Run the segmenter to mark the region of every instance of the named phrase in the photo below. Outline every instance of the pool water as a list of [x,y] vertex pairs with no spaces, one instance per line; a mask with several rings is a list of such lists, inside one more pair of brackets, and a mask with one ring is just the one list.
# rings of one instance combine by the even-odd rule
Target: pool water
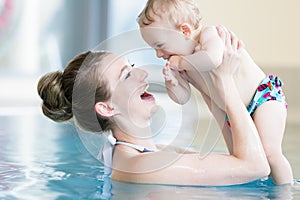
[[[33,115],[11,116],[0,116],[0,199],[92,199],[199,199],[300,199],[300,187],[297,183],[294,187],[282,187],[274,185],[271,180],[260,180],[247,184],[235,186],[221,187],[198,187],[176,186],[169,186],[145,184],[136,184],[124,183],[113,181],[103,175],[103,165],[86,149],[74,127],[68,124],[61,124],[55,123],[49,120],[41,114],[31,114]],[[292,158],[298,159],[297,152],[286,152]],[[294,169],[298,170],[299,161],[295,159],[291,165],[298,165]],[[293,171],[298,176],[300,171]],[[295,151],[291,146],[288,150]],[[296,140],[299,141],[298,135]]]

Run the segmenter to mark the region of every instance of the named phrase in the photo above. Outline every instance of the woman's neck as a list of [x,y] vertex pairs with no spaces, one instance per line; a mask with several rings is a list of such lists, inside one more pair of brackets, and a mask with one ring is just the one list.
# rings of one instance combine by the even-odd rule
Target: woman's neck
[[113,134],[117,141],[125,142],[133,144],[140,145],[149,149],[155,150],[156,148],[156,147],[152,139],[152,136],[151,127],[139,128],[141,127],[134,127],[136,128],[125,131],[124,129],[116,128],[113,129]]

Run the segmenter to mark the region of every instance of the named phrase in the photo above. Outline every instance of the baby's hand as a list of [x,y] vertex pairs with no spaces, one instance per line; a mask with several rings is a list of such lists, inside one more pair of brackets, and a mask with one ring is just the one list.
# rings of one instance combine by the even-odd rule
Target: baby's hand
[[178,71],[182,71],[184,70],[182,64],[182,57],[180,56],[171,56],[168,61],[169,63],[169,67],[173,70]]
[[175,76],[175,72],[174,70],[170,68],[170,64],[168,61],[163,69],[163,72],[162,70],[164,77],[165,81],[169,82],[173,85],[171,86],[176,86],[178,85],[178,81],[176,77]]

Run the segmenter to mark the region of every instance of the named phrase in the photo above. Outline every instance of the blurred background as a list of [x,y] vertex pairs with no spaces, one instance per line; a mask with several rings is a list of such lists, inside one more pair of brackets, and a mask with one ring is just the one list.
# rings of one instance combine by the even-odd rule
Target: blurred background
[[0,109],[0,115],[6,115],[23,112],[32,113],[37,111],[36,107],[41,105],[36,90],[37,79],[43,74],[50,71],[58,70],[62,70],[71,58],[84,51],[95,48],[100,42],[108,38],[126,31],[138,28],[136,21],[138,13],[144,5],[145,1],[103,0],[53,0],[48,2],[36,0],[0,0]]

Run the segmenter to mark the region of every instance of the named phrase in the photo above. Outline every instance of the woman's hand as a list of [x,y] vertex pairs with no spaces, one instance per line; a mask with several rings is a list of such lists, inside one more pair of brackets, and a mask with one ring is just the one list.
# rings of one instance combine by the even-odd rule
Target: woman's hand
[[244,45],[243,44],[235,35],[234,33],[228,30],[224,27],[222,26],[218,26],[217,29],[221,38],[224,42],[225,46],[225,50],[223,56],[223,60],[220,66],[212,71],[210,74],[211,78],[215,87],[217,93],[216,97],[221,98],[217,100],[214,100],[220,105],[218,106],[225,110],[226,96],[229,91],[230,93],[231,88],[236,87],[235,84],[234,79],[234,75],[240,64],[240,52]]
[[237,38],[235,34],[231,31],[222,26],[217,26],[217,31],[218,29],[219,34],[225,45],[225,50],[223,56],[223,61],[219,67],[214,72],[217,78],[222,79],[224,79],[224,77],[233,77],[234,74],[239,66],[240,62],[240,52],[243,47],[244,46],[242,41]]

